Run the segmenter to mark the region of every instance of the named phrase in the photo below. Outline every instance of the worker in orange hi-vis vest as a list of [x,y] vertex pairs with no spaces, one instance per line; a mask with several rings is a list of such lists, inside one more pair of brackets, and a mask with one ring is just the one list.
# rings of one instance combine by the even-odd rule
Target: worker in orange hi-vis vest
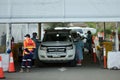
[[25,37],[25,39],[23,43],[24,48],[23,52],[23,56],[21,65],[21,69],[20,72],[24,72],[25,67],[27,70],[27,72],[29,72],[31,68],[32,64],[32,59],[34,51],[36,47],[36,46],[33,40],[31,39],[29,34],[26,34]]

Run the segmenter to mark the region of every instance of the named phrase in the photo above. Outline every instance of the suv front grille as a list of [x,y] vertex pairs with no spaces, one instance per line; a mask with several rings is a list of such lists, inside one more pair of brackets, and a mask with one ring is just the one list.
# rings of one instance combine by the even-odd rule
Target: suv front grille
[[49,58],[64,58],[66,56],[64,55],[58,57],[55,57],[51,55],[52,56],[46,56]]
[[64,52],[65,53],[66,52],[66,48],[48,48],[47,51],[48,53],[53,52]]

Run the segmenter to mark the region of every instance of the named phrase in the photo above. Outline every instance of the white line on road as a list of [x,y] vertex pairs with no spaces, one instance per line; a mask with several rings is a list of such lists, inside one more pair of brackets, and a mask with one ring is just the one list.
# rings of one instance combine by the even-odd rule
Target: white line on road
[[68,69],[65,68],[64,67],[57,69],[60,70],[62,72]]

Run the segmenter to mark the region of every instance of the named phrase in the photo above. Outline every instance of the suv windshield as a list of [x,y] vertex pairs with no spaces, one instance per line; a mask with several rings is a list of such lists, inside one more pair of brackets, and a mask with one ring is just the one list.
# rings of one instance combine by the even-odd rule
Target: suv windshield
[[74,29],[72,30],[80,33],[83,34],[83,30],[81,29]]
[[43,42],[50,41],[71,41],[71,37],[70,37],[68,32],[64,32],[63,30],[62,32],[56,31],[58,32],[54,31],[56,32],[50,32],[46,33],[44,37]]

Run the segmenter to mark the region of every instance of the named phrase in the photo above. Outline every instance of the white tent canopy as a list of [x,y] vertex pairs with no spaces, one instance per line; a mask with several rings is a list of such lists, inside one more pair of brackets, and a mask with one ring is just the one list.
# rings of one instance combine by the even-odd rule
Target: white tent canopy
[[120,4],[120,0],[0,0],[0,23],[12,23],[29,22],[119,22],[120,20],[120,8],[119,10]]

